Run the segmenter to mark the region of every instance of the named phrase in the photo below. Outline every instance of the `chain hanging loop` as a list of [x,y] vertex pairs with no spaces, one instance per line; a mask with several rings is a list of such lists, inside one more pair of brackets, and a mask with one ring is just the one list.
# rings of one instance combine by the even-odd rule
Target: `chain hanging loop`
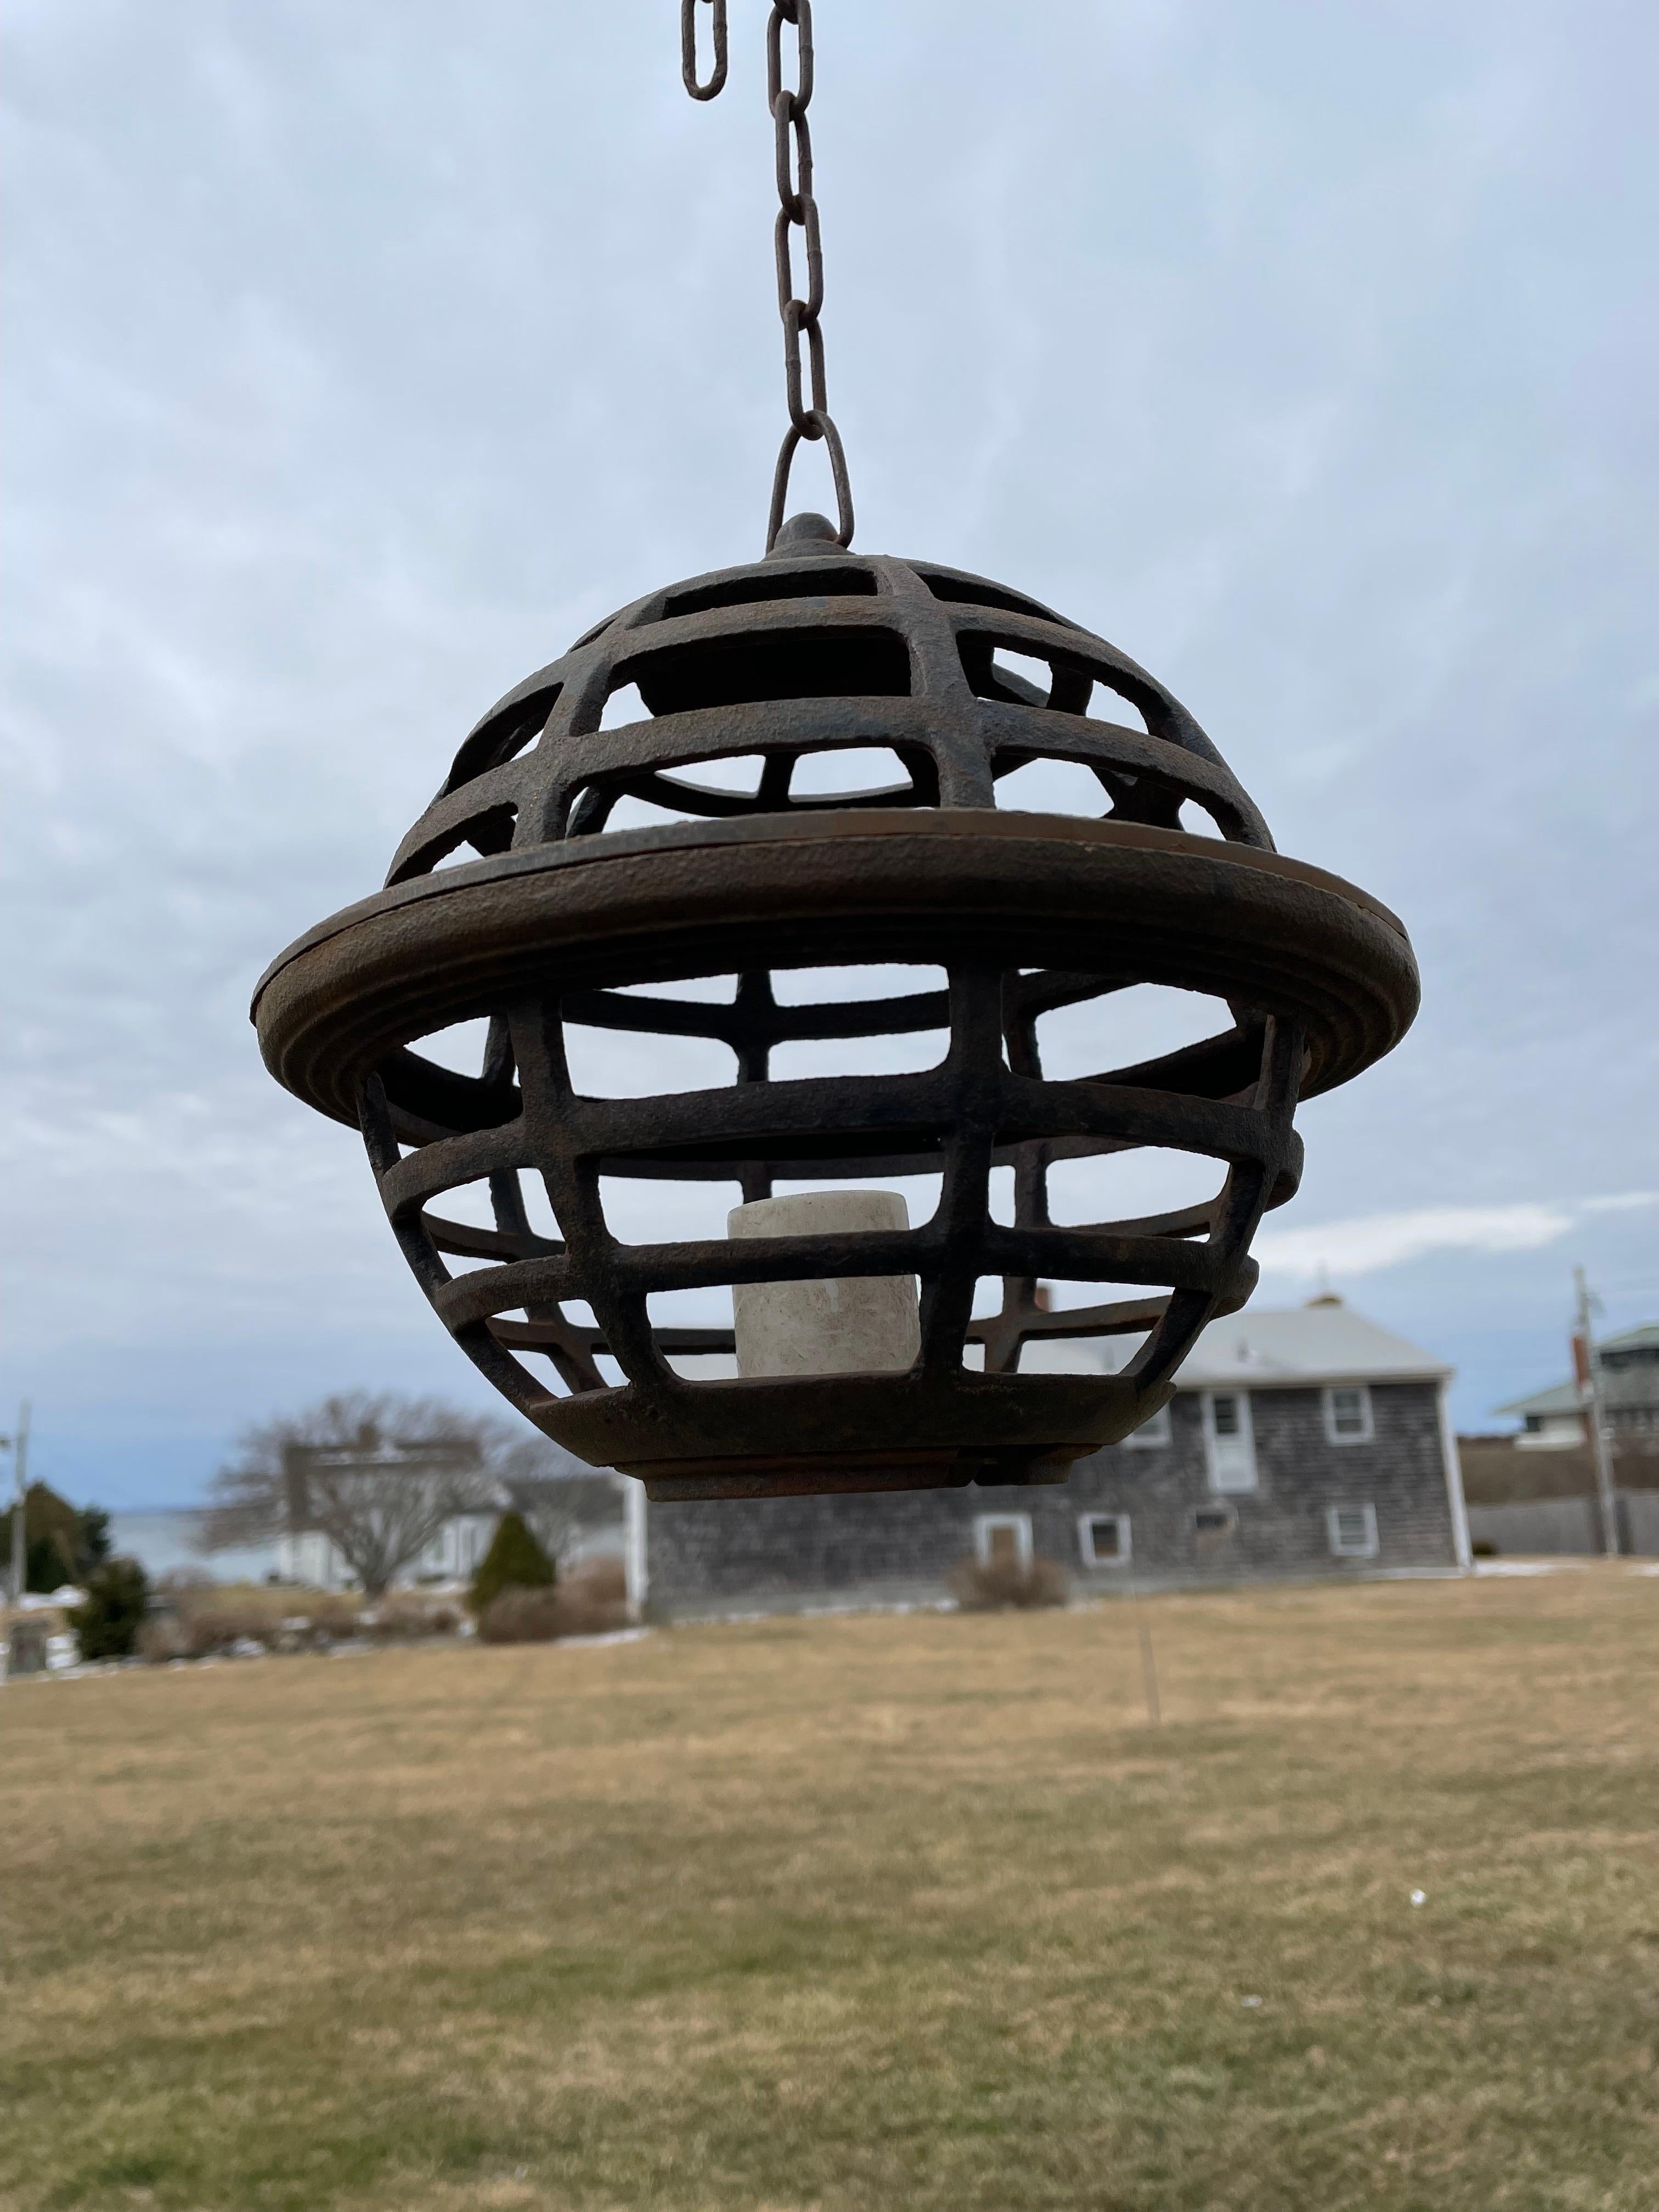
[[[823,295],[823,258],[818,211],[813,191],[812,149],[807,116],[814,81],[811,0],[774,0],[767,28],[768,106],[773,119],[779,210],[775,226],[775,252],[779,309],[783,327],[787,404],[790,419],[775,467],[765,550],[771,552],[782,525],[793,460],[801,441],[824,443],[836,493],[838,541],[844,548],[853,540],[854,514],[843,447],[828,406],[823,343],[819,322]],[[688,91],[696,100],[712,99],[723,88],[726,73],[726,0],[682,0],[683,76]],[[714,65],[708,82],[700,82],[696,50],[696,9],[713,4]],[[805,296],[796,292],[791,232],[798,227],[804,235]],[[796,31],[794,84],[783,82],[783,28],[786,22]],[[807,356],[803,370],[802,338]]]
[[793,422],[785,434],[775,466],[765,549],[769,553],[775,544],[784,521],[789,478],[795,452],[803,439],[823,441],[830,467],[837,510],[837,540],[843,548],[850,544],[854,526],[854,514],[844,449],[838,429],[828,411],[814,409],[806,415],[799,428]]
[[[708,100],[718,95],[725,85],[727,71],[727,0],[681,0],[682,77],[688,94],[696,100]],[[706,82],[699,80],[696,49],[696,13],[699,4],[712,5],[714,61],[712,72]]]

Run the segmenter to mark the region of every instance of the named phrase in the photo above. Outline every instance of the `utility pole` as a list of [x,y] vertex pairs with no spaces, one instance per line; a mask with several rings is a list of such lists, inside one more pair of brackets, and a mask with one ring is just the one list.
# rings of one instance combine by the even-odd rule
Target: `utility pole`
[[15,1489],[12,1516],[9,1601],[14,1608],[19,1605],[26,1586],[26,1508],[27,1452],[30,1421],[30,1403],[26,1400],[21,1404],[16,1431],[10,1442],[14,1462]]
[[1594,1301],[1582,1266],[1575,1268],[1578,1327],[1574,1340],[1574,1362],[1581,1402],[1591,1432],[1605,1551],[1607,1557],[1619,1557],[1620,1548],[1614,1480],[1602,1397],[1601,1376],[1593,1342],[1591,1317]]

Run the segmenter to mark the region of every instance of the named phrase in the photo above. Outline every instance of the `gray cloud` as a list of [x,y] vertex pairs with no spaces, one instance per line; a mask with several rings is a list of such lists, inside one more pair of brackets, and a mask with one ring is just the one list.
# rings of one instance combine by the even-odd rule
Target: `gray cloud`
[[[9,1317],[0,1389],[35,1395],[44,1466],[107,1496],[188,1492],[240,1416],[359,1379],[474,1388],[400,1271],[350,1138],[307,1117],[257,1067],[245,1007],[258,970],[301,927],[369,888],[477,712],[614,604],[756,550],[781,412],[757,9],[736,8],[732,90],[707,110],[680,93],[672,7],[391,6],[38,0],[9,10],[3,123],[11,193],[4,737],[9,798]],[[1158,672],[1206,722],[1291,851],[1354,877],[1407,917],[1425,967],[1425,1017],[1395,1061],[1306,1114],[1308,1184],[1274,1231],[1536,1207],[1654,1183],[1654,453],[1650,12],[1619,5],[1214,9],[848,0],[821,13],[816,139],[825,226],[830,386],[860,497],[860,542],[988,570],[1078,614]],[[1571,1255],[1607,1276],[1614,1320],[1659,1309],[1650,1213],[1574,1212],[1569,1244],[1418,1249],[1363,1278],[1365,1304],[1463,1363],[1466,1417],[1554,1365]]]

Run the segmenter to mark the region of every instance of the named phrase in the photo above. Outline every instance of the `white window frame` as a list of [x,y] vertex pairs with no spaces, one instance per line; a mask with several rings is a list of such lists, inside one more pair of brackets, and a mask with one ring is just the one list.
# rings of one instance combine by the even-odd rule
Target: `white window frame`
[[[1380,1549],[1375,1504],[1369,1500],[1328,1504],[1326,1510],[1328,1547],[1332,1556],[1339,1558],[1376,1558]],[[1358,1513],[1363,1518],[1365,1535],[1363,1542],[1358,1545],[1343,1541],[1340,1528],[1340,1516]]]
[[[1126,1567],[1132,1557],[1132,1523],[1127,1514],[1096,1510],[1078,1515],[1079,1552],[1085,1567],[1107,1571]],[[1093,1527],[1097,1522],[1112,1521],[1118,1531],[1118,1547],[1116,1553],[1103,1558],[1097,1556],[1094,1547]]]
[[[1375,1441],[1372,1402],[1369,1386],[1360,1383],[1328,1387],[1322,1393],[1324,1431],[1327,1441],[1336,1447],[1368,1443]],[[1359,1401],[1362,1419],[1361,1429],[1350,1433],[1340,1431],[1336,1425],[1335,1400],[1339,1395],[1354,1395]]]
[[1030,1568],[1033,1556],[1032,1522],[1030,1514],[1005,1513],[975,1516],[973,1526],[975,1556],[980,1566],[989,1566],[993,1562],[992,1539],[994,1532],[1003,1528],[1014,1531],[1016,1563],[1023,1570]]
[[[1250,1394],[1243,1389],[1203,1392],[1201,1401],[1207,1477],[1211,1492],[1220,1497],[1254,1493],[1260,1486],[1255,1446]],[[1219,1480],[1218,1456],[1221,1445],[1236,1441],[1217,1437],[1214,1418],[1215,1401],[1218,1398],[1233,1399],[1242,1409],[1238,1438],[1249,1456],[1249,1480]]]
[[1166,1404],[1121,1441],[1126,1449],[1158,1449],[1170,1446],[1173,1440],[1171,1408]]

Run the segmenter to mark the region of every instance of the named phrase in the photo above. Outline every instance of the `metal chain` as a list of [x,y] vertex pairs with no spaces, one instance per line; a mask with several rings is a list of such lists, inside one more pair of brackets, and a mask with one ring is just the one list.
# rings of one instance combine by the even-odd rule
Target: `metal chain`
[[[852,539],[855,518],[841,434],[828,410],[823,344],[819,319],[823,300],[823,262],[818,212],[812,190],[812,155],[807,112],[814,89],[811,0],[774,0],[767,31],[768,103],[774,125],[779,210],[774,229],[777,293],[785,343],[786,393],[790,419],[775,466],[766,544],[769,554],[781,529],[793,460],[801,441],[825,442],[836,494],[838,542],[847,547]],[[721,90],[726,75],[726,0],[681,0],[683,77],[689,93],[697,100],[712,99]],[[714,61],[708,80],[700,80],[696,51],[696,10],[704,3],[712,7]],[[797,56],[793,87],[783,82],[782,27],[787,22],[795,29]],[[796,293],[791,228],[801,230],[805,264],[805,296]]]
[[726,0],[712,0],[714,61],[712,73],[706,83],[699,81],[696,52],[696,15],[699,0],[682,0],[681,16],[683,79],[687,91],[694,100],[705,100],[716,97],[725,85],[727,66]]

